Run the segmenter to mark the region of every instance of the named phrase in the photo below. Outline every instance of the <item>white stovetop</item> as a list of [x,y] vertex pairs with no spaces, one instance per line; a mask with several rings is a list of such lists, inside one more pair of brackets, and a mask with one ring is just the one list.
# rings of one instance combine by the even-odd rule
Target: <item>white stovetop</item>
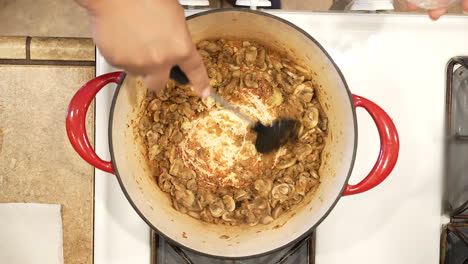
[[[457,55],[468,55],[468,17],[445,16],[435,23],[424,15],[348,14],[271,12],[298,25],[318,40],[332,56],[342,71],[352,92],[367,97],[380,105],[393,118],[400,135],[401,148],[399,160],[393,172],[382,185],[366,193],[342,198],[327,219],[318,227],[316,260],[318,264],[352,263],[369,264],[439,263],[439,246],[441,219],[441,185],[442,173],[445,76],[445,66],[450,58]],[[125,198],[115,178],[96,169],[95,198],[95,264],[149,263],[149,229],[133,210]],[[364,110],[358,109],[359,143],[356,162],[350,182],[355,183],[364,177],[372,167],[378,153],[379,143],[376,128]],[[96,148],[99,156],[109,159],[107,136],[108,112],[113,89],[106,88],[98,95],[96,106]],[[114,70],[97,54],[97,75]]]

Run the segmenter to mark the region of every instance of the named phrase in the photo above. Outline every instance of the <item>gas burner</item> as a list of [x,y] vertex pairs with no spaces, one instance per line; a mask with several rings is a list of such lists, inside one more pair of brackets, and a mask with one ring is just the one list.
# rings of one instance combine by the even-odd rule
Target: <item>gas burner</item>
[[315,264],[315,233],[308,237],[307,237],[293,245],[281,250],[263,256],[250,258],[241,260],[236,260],[222,259],[201,255],[181,248],[169,242],[161,236],[159,236],[154,232],[152,232],[151,256],[152,264],[170,264],[174,263],[187,264]]

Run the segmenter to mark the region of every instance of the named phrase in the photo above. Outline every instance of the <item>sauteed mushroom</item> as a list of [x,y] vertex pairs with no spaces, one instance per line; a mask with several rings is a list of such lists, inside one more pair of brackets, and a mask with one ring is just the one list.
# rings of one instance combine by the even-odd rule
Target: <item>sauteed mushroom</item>
[[[225,110],[210,97],[201,99],[194,94],[190,85],[181,85],[169,80],[164,91],[148,92],[144,100],[141,117],[135,125],[135,134],[140,136],[144,145],[143,152],[159,189],[170,197],[173,208],[196,219],[215,224],[238,225],[268,225],[305,200],[320,183],[319,169],[328,131],[328,120],[317,96],[319,86],[312,80],[310,71],[284,54],[253,41],[246,41],[217,39],[199,41],[197,47],[207,69],[213,89],[237,107],[254,106],[246,113],[255,118],[266,117],[261,111],[267,111],[273,118],[286,117],[298,120],[297,140],[282,147],[277,152],[266,155],[249,152],[249,145],[254,140],[249,129],[226,119]],[[188,141],[198,131],[204,131],[202,135],[209,139],[207,145],[203,145],[200,139]],[[235,154],[224,160],[221,154],[235,149]],[[225,119],[203,119],[216,113]],[[232,162],[224,171],[220,169],[223,162]],[[214,169],[209,165],[208,158],[216,161]],[[198,159],[190,160],[186,155],[195,155]],[[216,140],[222,135],[222,140]]]

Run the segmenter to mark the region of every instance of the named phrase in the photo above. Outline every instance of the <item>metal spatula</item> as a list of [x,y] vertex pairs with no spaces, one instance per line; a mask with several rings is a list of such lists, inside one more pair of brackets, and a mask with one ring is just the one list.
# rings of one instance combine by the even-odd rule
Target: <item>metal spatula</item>
[[[276,150],[290,140],[295,138],[297,135],[297,129],[299,126],[299,122],[291,119],[282,119],[276,120],[268,126],[265,125],[260,122],[256,122],[240,111],[231,105],[213,91],[209,94],[214,100],[228,109],[247,122],[251,125],[251,129],[257,133],[257,137],[255,143],[256,150],[260,153],[267,153]],[[190,82],[184,72],[177,66],[176,66],[171,69],[170,76],[172,79],[181,84],[186,84]]]

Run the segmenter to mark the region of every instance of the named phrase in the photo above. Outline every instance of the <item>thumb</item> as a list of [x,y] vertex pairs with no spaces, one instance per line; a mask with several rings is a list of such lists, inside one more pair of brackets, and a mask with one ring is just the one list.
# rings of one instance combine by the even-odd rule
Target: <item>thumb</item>
[[195,93],[201,97],[205,97],[209,96],[211,89],[207,72],[206,68],[201,57],[198,53],[194,46],[189,57],[182,61],[178,63],[180,67],[184,72],[192,83]]
[[468,12],[468,0],[463,0],[462,5],[464,11],[467,12]]
[[442,16],[447,13],[448,10],[445,8],[441,9],[437,9],[431,10],[428,11],[429,15],[429,17],[433,20],[437,20]]

